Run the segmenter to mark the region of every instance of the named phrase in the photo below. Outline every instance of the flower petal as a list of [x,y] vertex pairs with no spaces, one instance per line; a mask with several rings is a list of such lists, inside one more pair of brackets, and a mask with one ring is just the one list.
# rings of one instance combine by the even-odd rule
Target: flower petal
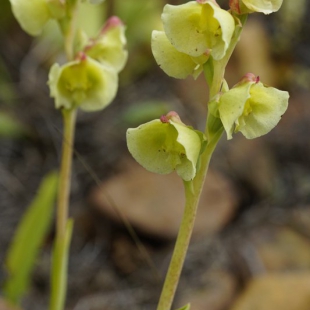
[[242,0],[243,4],[250,10],[254,12],[261,12],[265,14],[269,14],[273,12],[275,12],[279,10],[283,2],[283,0]]
[[90,45],[85,48],[85,53],[89,56],[103,63],[108,64],[112,66],[119,72],[123,69],[126,63],[128,57],[128,53],[125,48],[126,42],[125,31],[125,27],[122,22],[118,17],[114,16],[108,20],[101,33],[95,41]]
[[52,66],[49,76],[49,81],[51,96],[55,98],[56,109],[62,107],[69,109],[80,107],[82,110],[89,111],[94,111],[102,109],[108,105],[112,101],[116,94],[118,83],[118,77],[116,72],[112,67],[104,65],[90,58],[88,58],[70,62],[61,67],[56,64]]
[[288,102],[289,96],[288,92],[279,90],[275,88],[271,87],[265,87],[261,82],[256,84],[252,85],[250,92],[251,97],[249,102],[252,111],[247,115],[242,116],[240,122],[243,124],[238,127],[238,131],[242,132],[246,138],[251,139],[261,136],[269,132],[277,125],[288,106]]
[[24,31],[33,36],[39,35],[42,31],[43,27],[49,19],[50,15],[46,0],[10,0],[12,8],[14,15],[20,24]]
[[186,181],[192,180],[196,174],[196,167],[199,157],[203,141],[200,136],[196,131],[180,122],[170,120],[167,122],[163,122],[157,119],[142,125],[137,128],[127,130],[127,145],[130,152],[137,162],[149,171],[161,174],[168,174],[175,170],[180,177]]
[[235,29],[235,23],[233,18],[231,14],[225,10],[221,9],[213,3],[211,2],[204,5],[205,9],[212,8],[213,12],[213,20],[216,20],[218,24],[218,27],[213,34],[212,55],[215,60],[220,60],[225,56],[227,48],[228,48]]
[[162,19],[164,27],[165,32],[168,38],[171,43],[177,50],[181,52],[195,57],[199,56],[203,54],[207,51],[209,47],[206,42],[205,35],[200,26],[201,18],[202,6],[195,1],[191,1],[182,5],[175,6],[167,4],[164,8]]
[[180,52],[175,49],[171,44],[163,31],[152,31],[152,51],[155,59],[157,63],[166,74],[172,77],[176,78],[183,79],[192,74],[193,74],[197,65],[189,55]]
[[238,87],[230,89],[229,91],[225,93],[220,97],[219,106],[218,105],[221,120],[223,124],[225,130],[227,134],[227,139],[232,139],[232,134],[234,130],[235,124],[236,122],[242,114],[247,100],[250,96],[250,88],[253,83],[245,83]]
[[212,56],[217,60],[223,58],[230,43],[235,27],[234,20],[230,13],[220,8],[212,0],[203,2],[204,3],[199,3],[192,1],[185,4],[176,6],[170,5],[165,5],[162,17],[165,32],[171,44],[179,51],[194,57],[198,57],[211,51]]
[[129,151],[138,163],[151,172],[162,174],[166,174],[171,173],[180,162],[180,158],[179,153],[183,151],[183,147],[176,142],[177,136],[178,134],[174,127],[167,123],[163,123],[158,119],[139,126],[138,128],[127,129],[127,144]]
[[178,174],[183,180],[187,181],[191,180],[195,177],[196,173],[196,167],[198,159],[200,154],[201,146],[201,140],[197,132],[190,128],[181,124],[175,123],[177,122],[170,121],[170,124],[174,126],[178,133],[177,142],[181,144],[184,148],[185,153],[184,156],[181,156],[181,164],[176,166],[176,170]]

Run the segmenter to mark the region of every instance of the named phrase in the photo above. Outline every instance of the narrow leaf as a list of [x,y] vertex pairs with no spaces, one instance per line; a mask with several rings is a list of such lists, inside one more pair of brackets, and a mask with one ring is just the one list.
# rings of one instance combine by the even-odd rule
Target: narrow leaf
[[52,172],[45,177],[41,184],[37,194],[22,219],[18,227],[8,252],[6,262],[9,274],[9,278],[4,285],[4,294],[7,299],[14,304],[18,304],[21,298],[29,286],[30,277],[39,249],[50,225],[52,217],[54,201],[56,196],[58,175],[54,172]]

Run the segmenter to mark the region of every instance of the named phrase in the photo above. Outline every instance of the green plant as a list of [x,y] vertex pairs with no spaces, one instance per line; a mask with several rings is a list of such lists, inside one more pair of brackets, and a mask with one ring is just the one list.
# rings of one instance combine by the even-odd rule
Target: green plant
[[[166,174],[176,170],[177,174],[183,179],[186,200],[184,213],[174,250],[158,306],[157,310],[170,310],[185,258],[195,220],[198,203],[211,157],[224,131],[228,139],[232,138],[233,133],[240,132],[247,138],[251,139],[266,134],[275,127],[280,120],[282,115],[287,110],[289,96],[287,92],[278,90],[263,84],[258,77],[251,73],[246,74],[237,84],[230,89],[224,78],[226,66],[239,39],[249,13],[260,12],[267,14],[277,11],[281,6],[283,0],[229,0],[230,10],[226,11],[219,7],[215,0],[196,0],[178,6],[166,5],[163,10],[162,19],[164,31],[153,31],[152,38],[152,49],[156,62],[166,74],[172,77],[182,79],[190,75],[196,78],[203,72],[209,88],[208,112],[206,116],[206,124],[204,134],[184,124],[176,112],[170,112],[158,119],[127,131],[127,141],[128,149],[136,160],[149,171]],[[190,309],[188,304],[184,309]]]
[[[64,52],[66,56],[66,61],[63,65],[55,64],[50,69],[48,81],[51,97],[55,98],[55,107],[61,111],[63,118],[64,125],[61,163],[58,186],[58,198],[56,216],[56,236],[54,244],[52,266],[52,278],[50,306],[50,310],[60,310],[64,308],[66,294],[67,270],[70,242],[73,226],[73,220],[68,218],[69,199],[71,182],[71,168],[76,117],[78,110],[91,111],[101,110],[111,103],[115,96],[118,88],[118,74],[123,68],[127,59],[127,52],[125,48],[126,40],[124,33],[126,28],[117,16],[110,17],[95,38],[89,38],[84,29],[85,25],[80,19],[79,11],[85,1],[79,0],[35,0],[31,1],[17,0],[11,0],[12,9],[15,16],[23,29],[30,35],[37,36],[41,34],[45,24],[52,21],[57,23],[63,36]],[[88,0],[90,4],[99,4],[103,0]]]
[[4,285],[3,291],[6,298],[11,304],[18,305],[29,285],[31,272],[33,268],[37,254],[48,229],[49,229],[51,222],[53,213],[54,201],[56,197],[57,190],[58,176],[56,173],[51,173],[46,176],[41,185],[36,196],[28,208],[17,229],[13,240],[7,253],[6,266],[8,270],[9,276]]

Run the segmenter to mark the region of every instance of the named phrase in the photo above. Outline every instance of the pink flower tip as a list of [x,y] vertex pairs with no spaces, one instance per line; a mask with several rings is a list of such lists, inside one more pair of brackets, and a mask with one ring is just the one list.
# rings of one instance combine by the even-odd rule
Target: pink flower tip
[[162,115],[160,118],[160,121],[163,123],[168,123],[169,121],[168,117],[166,115]]
[[238,14],[242,13],[241,12],[239,2],[239,0],[229,0],[229,6],[232,12],[234,12]]
[[172,111],[168,112],[166,115],[162,115],[160,118],[160,121],[163,123],[167,123],[171,120],[175,122],[182,123],[182,122],[178,114],[174,111]]
[[213,2],[215,5],[219,6],[217,2],[215,1],[217,0],[196,0],[196,2],[200,4],[204,4],[209,2]]
[[[247,75],[246,73],[242,79],[242,81],[249,82],[255,82],[256,84],[259,80],[259,78],[260,77],[256,77],[253,73],[247,73]],[[258,80],[257,82],[257,78],[258,78]]]
[[87,55],[83,52],[79,52],[76,57],[76,60],[81,61],[86,61],[87,57]]
[[106,22],[102,30],[101,29],[101,34],[102,34],[106,32],[112,28],[120,26],[124,25],[123,24],[122,20],[118,17],[117,16],[113,16],[109,18]]

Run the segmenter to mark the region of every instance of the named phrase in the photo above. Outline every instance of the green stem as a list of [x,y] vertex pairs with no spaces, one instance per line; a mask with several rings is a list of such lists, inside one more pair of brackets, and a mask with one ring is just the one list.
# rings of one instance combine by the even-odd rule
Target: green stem
[[[186,202],[182,220],[170,264],[160,298],[158,305],[157,310],[170,310],[178,284],[181,273],[187,252],[195,221],[199,200],[202,190],[205,177],[211,157],[215,147],[216,143],[208,144],[208,145],[204,153],[203,160],[201,168],[193,181],[184,182],[185,194]],[[219,140],[221,135],[217,136]]]
[[68,211],[69,199],[71,184],[71,172],[73,149],[73,145],[75,129],[76,114],[76,110],[64,110],[62,111],[63,117],[64,128],[63,135],[62,150],[62,154],[59,185],[58,200],[56,224],[56,228],[57,236],[61,238],[65,235],[66,227],[68,216]]
[[[56,215],[56,237],[54,242],[52,262],[51,281],[51,287],[50,310],[64,310],[67,286],[67,275],[69,251],[73,226],[73,221],[68,219],[69,201],[71,186],[71,175],[74,137],[76,117],[77,112],[76,109],[70,110],[62,109],[64,128],[63,132],[62,153],[59,181],[58,199]],[[74,51],[75,25],[77,14],[78,5],[80,0],[67,0],[66,5],[66,16],[58,22],[64,37],[64,47],[68,62],[74,59]]]
[[64,129],[63,134],[62,155],[60,172],[59,183],[58,200],[56,216],[56,236],[54,248],[52,272],[52,286],[50,310],[61,310],[64,308],[66,287],[67,285],[67,276],[68,254],[71,236],[72,223],[68,229],[68,215],[69,199],[71,184],[71,172],[73,149],[74,134],[75,130],[76,110],[65,110],[64,108],[63,113]]
[[68,61],[70,61],[74,59],[74,42],[76,30],[76,21],[78,10],[79,5],[79,0],[72,0],[67,2],[66,7],[66,15],[64,19],[59,20],[59,25],[61,30],[64,37],[64,47],[66,56]]
[[[193,181],[189,182],[184,182],[186,202],[183,216],[170,264],[160,298],[157,310],[170,310],[178,284],[188,248],[195,220],[198,205],[201,193],[203,189],[205,179],[211,158],[217,144],[221,137],[224,130],[219,118],[210,115],[207,116],[205,133],[208,139],[208,143],[205,151],[201,156],[201,166]],[[220,92],[226,66],[239,39],[243,27],[237,27],[225,56],[221,61],[214,61],[214,74],[210,88],[209,101],[217,94]],[[242,26],[246,23],[247,15],[241,17],[241,22]]]

